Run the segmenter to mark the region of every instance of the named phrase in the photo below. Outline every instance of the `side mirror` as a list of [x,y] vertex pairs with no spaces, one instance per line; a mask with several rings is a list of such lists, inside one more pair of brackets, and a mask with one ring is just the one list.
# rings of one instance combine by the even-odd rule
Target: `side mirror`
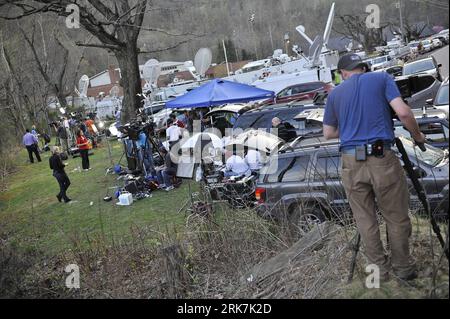
[[442,66],[442,64],[438,64],[438,68],[441,68]]
[[426,101],[426,105],[430,105],[429,106],[433,105],[433,101],[434,103],[433,99],[427,99]]

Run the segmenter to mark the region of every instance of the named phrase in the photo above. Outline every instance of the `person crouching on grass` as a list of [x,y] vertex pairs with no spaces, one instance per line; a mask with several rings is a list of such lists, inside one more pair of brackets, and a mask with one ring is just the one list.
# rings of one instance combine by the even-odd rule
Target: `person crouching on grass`
[[80,129],[77,134],[76,144],[80,152],[80,155],[82,159],[82,167],[84,171],[88,171],[90,168],[89,158],[88,154],[89,146],[89,142],[87,138],[84,135],[83,131]]
[[64,169],[67,164],[63,163],[60,155],[60,151],[59,147],[55,146],[52,151],[52,155],[49,159],[49,163],[50,167],[53,171],[53,175],[57,180],[60,187],[60,191],[56,197],[60,203],[63,199],[66,204],[72,200],[66,196],[66,192],[71,183]]

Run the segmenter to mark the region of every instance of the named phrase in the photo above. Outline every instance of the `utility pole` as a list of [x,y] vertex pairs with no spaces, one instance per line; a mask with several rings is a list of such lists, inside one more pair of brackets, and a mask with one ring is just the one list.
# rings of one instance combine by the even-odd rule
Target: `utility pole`
[[275,49],[274,50],[274,45],[271,26],[269,23],[269,34],[271,43],[272,51],[272,53]]
[[222,40],[224,52],[225,59],[227,71],[227,75],[230,76],[230,71],[228,61],[226,48],[225,44],[225,40]]
[[402,36],[402,40],[406,42],[404,43],[408,42],[405,40],[404,31],[403,21],[402,8],[402,0],[400,0],[396,3],[396,6],[399,10],[400,18],[400,31]]

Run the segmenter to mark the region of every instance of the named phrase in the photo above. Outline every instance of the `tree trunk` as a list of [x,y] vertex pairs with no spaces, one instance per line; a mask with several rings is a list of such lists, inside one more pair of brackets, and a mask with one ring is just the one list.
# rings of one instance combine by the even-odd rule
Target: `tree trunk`
[[142,90],[138,59],[138,49],[135,43],[130,43],[115,53],[121,72],[121,85],[124,91],[124,96],[122,104],[122,108],[121,117],[122,123],[126,123],[136,116],[136,110],[142,106],[142,98],[136,94],[142,94]]

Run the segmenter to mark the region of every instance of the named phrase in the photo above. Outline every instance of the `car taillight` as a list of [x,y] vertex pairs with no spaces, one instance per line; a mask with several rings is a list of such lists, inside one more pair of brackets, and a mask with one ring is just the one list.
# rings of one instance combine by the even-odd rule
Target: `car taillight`
[[264,202],[266,198],[266,190],[263,188],[256,188],[255,193],[256,201],[257,199],[258,203],[264,203]]

